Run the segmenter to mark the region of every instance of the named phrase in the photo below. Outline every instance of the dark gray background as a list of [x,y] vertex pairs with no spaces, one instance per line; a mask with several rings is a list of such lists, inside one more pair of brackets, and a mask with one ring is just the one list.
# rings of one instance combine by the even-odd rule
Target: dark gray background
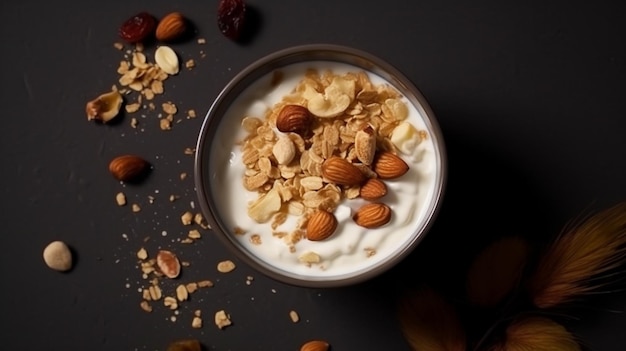
[[[216,1],[74,1],[39,2],[25,0],[0,3],[2,44],[0,106],[1,180],[2,222],[0,272],[2,278],[1,349],[42,350],[163,350],[170,341],[186,337],[199,338],[210,350],[295,350],[309,338],[327,339],[335,350],[408,350],[395,319],[394,303],[403,287],[427,283],[456,292],[463,287],[460,272],[476,247],[496,235],[523,234],[544,238],[557,233],[571,218],[626,200],[626,88],[626,15],[622,1],[370,1],[249,1],[260,17],[259,29],[250,42],[242,46],[223,37],[216,28]],[[217,262],[232,257],[208,231],[198,243],[184,249],[171,241],[187,232],[178,219],[195,198],[192,176],[180,182],[179,173],[193,174],[193,159],[182,151],[194,145],[203,116],[222,87],[243,67],[276,50],[305,43],[345,44],[375,54],[403,71],[425,94],[441,123],[449,153],[449,184],[440,216],[426,241],[399,268],[360,286],[328,290],[293,288],[267,279],[240,264],[234,272],[222,276],[214,269]],[[171,46],[184,58],[194,58],[198,66],[166,81],[166,93],[156,101],[171,100],[184,111],[193,107],[201,117],[176,124],[171,132],[160,132],[154,113],[144,121],[144,133],[131,129],[127,115],[120,124],[105,126],[86,121],[84,104],[117,82],[116,66],[123,55],[112,47],[120,23],[138,11],[148,11],[159,17],[175,9],[187,15],[207,43],[200,47],[195,41]],[[193,265],[184,271],[183,280],[212,279],[216,287],[193,294],[174,324],[166,319],[172,314],[159,305],[151,315],[139,310],[141,278],[134,255],[148,235],[147,248],[172,247]],[[615,351],[626,348],[626,293],[618,292],[579,303],[564,323],[594,350]],[[142,185],[123,187],[106,172],[109,159],[123,153],[143,154],[154,166],[154,172]],[[78,255],[75,269],[65,275],[47,269],[40,255],[47,242],[64,239]],[[114,194],[123,189],[132,201],[142,202],[143,212],[135,214],[114,204]],[[213,312],[226,308],[235,325],[221,332],[212,323]],[[189,326],[193,309],[202,309],[206,326],[196,331]],[[290,309],[298,311],[303,321],[294,325],[287,316]],[[171,192],[182,196],[174,205],[166,200]],[[256,278],[249,287],[244,283],[248,274]],[[149,194],[157,199],[153,205],[146,202]]]

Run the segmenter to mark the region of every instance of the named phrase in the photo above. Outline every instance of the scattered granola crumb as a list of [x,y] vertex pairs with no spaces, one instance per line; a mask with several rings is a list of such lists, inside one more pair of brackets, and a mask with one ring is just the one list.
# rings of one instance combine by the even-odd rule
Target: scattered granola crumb
[[123,44],[119,42],[115,42],[113,45],[114,48],[121,51],[122,49],[123,51],[124,46]]
[[125,206],[127,202],[126,201],[126,197],[124,193],[122,192],[120,192],[116,194],[116,201],[119,207],[120,206]]
[[130,124],[132,128],[137,128],[138,124],[138,122],[137,118],[133,117],[134,118],[131,118]]
[[205,280],[197,282],[197,286],[201,288],[209,287],[213,287],[213,282],[209,280]]
[[187,173],[184,172],[180,174],[180,180],[185,180],[187,177]]
[[169,197],[169,201],[172,202],[176,201],[179,197],[180,196],[174,195],[170,195]]
[[198,44],[204,44],[206,43],[206,39],[204,38],[198,38],[197,41]]
[[215,313],[215,322],[216,326],[220,329],[222,329],[232,324],[230,317],[224,310],[221,310]]
[[193,119],[191,118],[196,118],[197,116],[195,110],[191,109],[189,111],[188,109],[187,115],[188,113],[188,118]]
[[189,231],[188,236],[191,239],[199,239],[201,238],[201,234],[197,229],[193,229]]
[[195,153],[195,148],[188,148],[190,147],[186,148],[185,147],[184,154],[189,155],[194,155]]
[[295,323],[299,322],[300,319],[298,313],[296,311],[292,310],[289,313],[289,315],[293,323]]
[[159,120],[160,122],[160,129],[166,131],[171,130],[171,121],[165,118],[163,118]]
[[140,303],[140,308],[146,312],[152,312],[152,307],[149,303],[148,301],[144,300]]
[[198,288],[198,284],[194,282],[184,285],[189,294],[190,292],[190,294],[195,292]]
[[185,62],[185,67],[188,69],[193,69],[191,68],[195,67],[195,61],[193,59],[189,59],[189,60]]
[[137,204],[132,204],[132,212],[136,213],[141,211],[141,207]]
[[191,324],[192,328],[197,329],[203,328],[202,327],[202,320],[200,317],[196,316],[194,316]]
[[137,253],[137,258],[141,260],[143,260],[147,259],[148,255],[146,249],[142,247]]
[[187,211],[181,216],[181,220],[183,225],[192,225],[193,215],[191,212]]
[[233,271],[236,267],[235,263],[230,260],[226,260],[219,262],[217,266],[217,270],[222,273],[228,273]]
[[254,280],[254,277],[250,276],[247,276],[246,279],[246,285],[251,285],[253,280]]

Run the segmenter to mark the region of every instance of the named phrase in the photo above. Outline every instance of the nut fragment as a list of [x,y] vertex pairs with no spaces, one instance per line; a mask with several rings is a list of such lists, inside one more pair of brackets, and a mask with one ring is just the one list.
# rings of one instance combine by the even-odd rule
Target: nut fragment
[[61,271],[69,271],[72,267],[72,256],[71,251],[65,243],[61,241],[53,241],[46,246],[43,252],[43,258],[48,267],[54,270]]
[[90,101],[86,104],[86,112],[88,120],[96,120],[105,123],[116,117],[119,113],[123,100],[122,95],[117,91],[113,91],[99,95],[98,97]]
[[181,267],[180,263],[176,255],[170,251],[166,250],[160,250],[157,255],[157,264],[162,273],[169,278],[174,278],[178,277],[180,273]]
[[115,179],[126,182],[133,182],[141,180],[149,169],[150,165],[147,161],[138,156],[132,155],[124,155],[113,158],[109,164],[109,170]]
[[362,206],[355,214],[353,218],[357,225],[367,228],[377,228],[389,222],[391,218],[391,209],[386,205],[382,203],[369,203]]
[[319,340],[313,340],[306,343],[301,346],[300,351],[328,351],[330,346],[327,342]]
[[422,139],[419,133],[415,127],[407,121],[401,123],[394,128],[390,137],[391,141],[397,149],[404,154],[409,155],[414,153],[415,149]]
[[338,222],[335,216],[331,213],[327,211],[323,210],[316,210],[311,216],[307,224],[307,239],[313,241],[319,241],[324,240],[331,236],[335,231],[337,227]]
[[215,322],[216,326],[220,329],[222,329],[232,324],[230,317],[224,310],[221,310],[215,313]]
[[174,50],[167,46],[161,46],[155,51],[154,58],[156,63],[162,70],[168,74],[172,75],[176,75],[179,71],[179,62],[178,57]]

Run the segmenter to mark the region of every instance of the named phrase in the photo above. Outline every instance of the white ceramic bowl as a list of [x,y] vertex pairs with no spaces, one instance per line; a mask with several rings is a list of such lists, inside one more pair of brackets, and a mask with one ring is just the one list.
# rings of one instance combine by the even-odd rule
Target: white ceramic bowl
[[[378,275],[395,265],[412,251],[427,233],[439,209],[445,185],[447,168],[443,138],[433,113],[423,95],[403,74],[386,62],[366,52],[343,46],[316,44],[292,47],[273,53],[258,60],[236,75],[219,94],[207,113],[198,138],[195,163],[195,181],[201,209],[215,232],[226,246],[250,266],[273,279],[293,285],[311,287],[334,287],[358,283]],[[425,131],[427,136],[420,144],[420,151],[408,161],[411,170],[397,181],[388,182],[391,193],[381,200],[391,206],[393,215],[390,223],[378,229],[366,230],[354,225],[352,219],[356,206],[363,203],[362,199],[347,200],[335,211],[340,223],[335,234],[323,242],[312,242],[304,238],[290,250],[283,240],[272,234],[269,224],[259,225],[247,216],[247,204],[256,198],[257,194],[244,189],[242,180],[244,169],[237,143],[245,135],[240,121],[249,114],[263,119],[263,113],[292,89],[307,69],[313,67],[319,70],[331,69],[335,71],[365,71],[375,82],[388,84],[401,93],[405,102],[410,108],[409,120],[420,130]],[[307,266],[297,258],[305,252],[320,253],[321,262]],[[282,83],[276,85],[272,78],[278,70],[283,75]],[[253,243],[252,234],[257,234],[261,242]],[[246,233],[242,235],[237,228],[243,228]]]

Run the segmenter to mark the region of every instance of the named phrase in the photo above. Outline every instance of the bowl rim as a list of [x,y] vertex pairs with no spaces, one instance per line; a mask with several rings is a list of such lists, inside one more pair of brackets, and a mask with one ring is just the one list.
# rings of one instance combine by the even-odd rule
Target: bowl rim
[[[348,46],[332,44],[306,44],[288,47],[266,55],[254,61],[238,73],[224,86],[207,111],[200,129],[196,145],[194,161],[194,175],[195,191],[199,201],[200,208],[206,220],[220,240],[236,257],[257,271],[277,281],[298,287],[327,288],[354,285],[371,279],[387,271],[408,256],[422,240],[433,225],[440,209],[447,181],[447,161],[445,144],[441,130],[434,113],[423,94],[403,73],[387,62],[367,52]],[[438,166],[433,198],[429,198],[429,207],[421,226],[412,234],[413,238],[398,249],[396,254],[380,261],[377,265],[342,275],[328,277],[322,276],[304,276],[285,271],[247,253],[218,219],[218,215],[211,204],[210,187],[209,177],[210,132],[212,127],[220,123],[220,110],[227,110],[234,99],[250,84],[266,74],[278,68],[305,61],[332,61],[353,65],[381,76],[397,88],[420,110],[431,135],[436,150]]]

